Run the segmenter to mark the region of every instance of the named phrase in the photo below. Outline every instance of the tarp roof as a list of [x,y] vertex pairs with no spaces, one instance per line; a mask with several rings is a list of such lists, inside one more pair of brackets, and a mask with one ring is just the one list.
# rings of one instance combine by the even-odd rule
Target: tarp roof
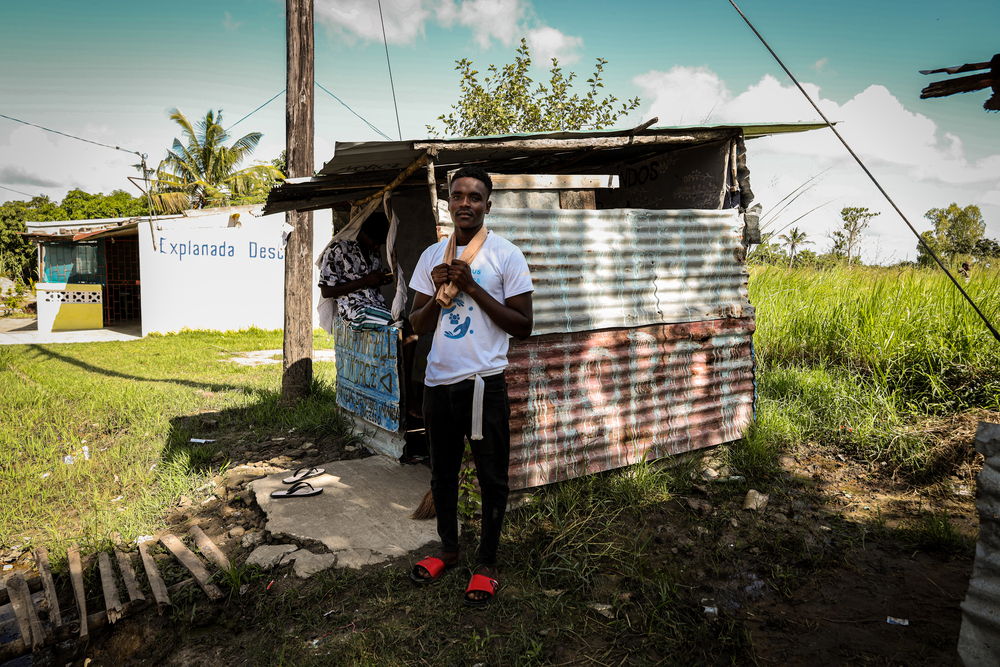
[[[434,155],[436,169],[447,169],[465,164],[478,164],[495,173],[604,173],[610,163],[638,160],[675,148],[724,140],[736,136],[751,139],[769,135],[812,130],[825,127],[825,123],[782,123],[700,126],[659,126],[636,130],[571,131],[512,134],[480,137],[395,141],[337,142],[333,156],[315,177],[292,179],[271,191],[264,213],[273,213],[290,210],[313,210],[360,199],[388,185],[405,169],[430,151]],[[414,173],[399,185],[418,185],[427,182],[422,173]]]

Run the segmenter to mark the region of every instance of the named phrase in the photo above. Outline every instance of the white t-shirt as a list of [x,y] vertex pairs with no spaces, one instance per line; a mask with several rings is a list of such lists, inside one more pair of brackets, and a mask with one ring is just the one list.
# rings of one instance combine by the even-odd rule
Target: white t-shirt
[[[453,300],[452,307],[442,310],[434,334],[426,368],[425,385],[432,386],[451,384],[467,379],[476,374],[495,374],[506,368],[509,337],[507,333],[481,312],[476,301],[461,291]],[[534,291],[528,266],[523,254],[514,244],[490,231],[486,240],[470,266],[474,281],[501,304],[510,297]],[[433,298],[436,292],[431,276],[432,269],[442,263],[448,239],[444,239],[422,252],[409,285],[416,291]],[[457,246],[456,257],[460,257],[465,246]]]

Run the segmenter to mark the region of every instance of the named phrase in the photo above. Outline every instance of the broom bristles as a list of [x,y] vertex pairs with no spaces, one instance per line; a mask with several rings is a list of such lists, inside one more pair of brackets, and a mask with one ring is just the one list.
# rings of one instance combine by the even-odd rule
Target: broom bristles
[[436,513],[432,491],[428,490],[421,502],[411,515],[411,518],[415,520],[428,520],[435,517]]

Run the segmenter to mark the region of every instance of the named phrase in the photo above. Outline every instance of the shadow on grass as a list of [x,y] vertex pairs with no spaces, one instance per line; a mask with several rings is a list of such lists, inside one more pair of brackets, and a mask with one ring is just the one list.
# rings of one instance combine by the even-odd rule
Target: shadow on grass
[[[189,473],[210,474],[225,466],[252,461],[263,461],[291,453],[300,458],[308,448],[318,450],[314,457],[328,460],[345,458],[345,446],[363,444],[360,435],[354,432],[352,424],[341,415],[336,404],[335,389],[327,383],[315,380],[309,395],[292,405],[285,405],[281,400],[280,393],[272,390],[256,390],[254,403],[224,410],[181,416],[172,419],[161,459],[165,465]],[[210,441],[193,443],[192,439]]]
[[100,367],[77,358],[57,352],[43,345],[34,344],[27,346],[39,356],[60,361],[77,367],[85,371],[120,379],[154,383],[168,383],[198,389],[202,389],[210,391],[237,391],[249,394],[260,393],[260,389],[246,385],[238,385],[222,383],[203,382],[174,378],[151,378],[134,375],[107,368]]

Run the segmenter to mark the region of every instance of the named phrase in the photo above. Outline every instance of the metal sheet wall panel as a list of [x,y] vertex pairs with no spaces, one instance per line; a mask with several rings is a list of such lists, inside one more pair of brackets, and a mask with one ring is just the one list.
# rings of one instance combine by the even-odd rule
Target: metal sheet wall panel
[[735,210],[655,210],[633,209],[580,210],[534,210],[494,209],[486,221],[491,229],[516,244],[523,251],[533,274],[534,334],[560,333],[754,316],[748,300],[741,218]]
[[754,322],[750,317],[542,336],[511,342],[507,374],[511,411],[511,488],[528,488],[630,465],[642,461],[728,442],[740,438],[752,419],[754,394],[751,343]]
[[338,405],[348,411],[387,431],[394,432],[399,431],[401,418],[401,390],[399,380],[399,349],[400,329],[388,326],[376,328],[355,329],[338,316],[334,325],[337,362],[336,396]]
[[958,648],[962,662],[968,666],[991,666],[1000,664],[1000,425],[980,422],[975,439],[975,449],[985,457],[978,479],[977,507],[979,511],[980,531],[973,571],[965,600],[961,603],[962,619]]

